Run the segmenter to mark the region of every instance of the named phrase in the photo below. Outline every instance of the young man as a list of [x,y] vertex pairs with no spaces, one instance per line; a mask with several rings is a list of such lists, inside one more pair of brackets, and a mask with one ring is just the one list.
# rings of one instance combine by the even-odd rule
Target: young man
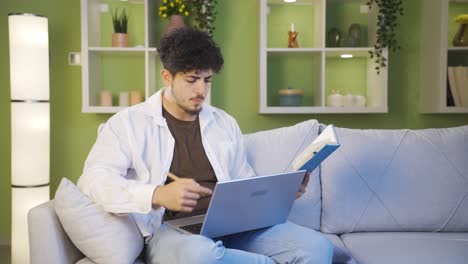
[[[78,185],[83,192],[110,213],[131,213],[147,243],[145,255],[148,263],[331,263],[332,247],[328,240],[313,230],[287,222],[280,225],[223,237],[219,242],[199,235],[184,235],[161,224],[163,220],[204,213],[208,206],[213,188],[217,181],[226,181],[238,178],[255,176],[246,159],[241,132],[235,120],[223,111],[203,103],[210,89],[213,74],[219,72],[224,62],[219,48],[207,34],[190,28],[183,28],[172,32],[163,38],[158,51],[164,68],[161,72],[165,87],[143,103],[120,112],[110,118],[102,130],[86,161],[83,175],[79,179]],[[304,192],[308,182],[304,182],[297,196]]]

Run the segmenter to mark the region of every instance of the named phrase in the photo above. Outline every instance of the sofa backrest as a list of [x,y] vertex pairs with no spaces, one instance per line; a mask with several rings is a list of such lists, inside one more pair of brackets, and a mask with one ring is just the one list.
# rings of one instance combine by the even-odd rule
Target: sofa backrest
[[322,163],[321,171],[322,193],[322,208],[321,231],[336,234],[355,232],[380,231],[468,231],[468,126],[450,128],[417,130],[366,130],[335,128],[342,146]]
[[[316,120],[309,120],[293,126],[270,130],[244,135],[244,143],[248,161],[258,176],[291,171],[291,161],[312,142],[317,137],[319,125]],[[320,227],[320,214],[321,210],[320,195],[320,185],[319,170],[315,170],[311,176],[309,184],[305,194],[300,198],[296,200],[289,216],[289,220],[297,224],[318,230]]]

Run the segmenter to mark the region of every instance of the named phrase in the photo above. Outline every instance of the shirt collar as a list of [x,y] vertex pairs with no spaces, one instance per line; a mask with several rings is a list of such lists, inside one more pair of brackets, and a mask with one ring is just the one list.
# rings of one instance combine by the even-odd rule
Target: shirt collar
[[[145,102],[143,108],[144,113],[153,117],[154,121],[159,125],[167,126],[166,121],[162,114],[162,96],[166,88],[167,87],[163,87],[156,93],[148,98]],[[202,110],[199,114],[200,124],[200,128],[202,132],[206,126],[214,119],[214,113],[216,112],[215,108],[203,102]]]

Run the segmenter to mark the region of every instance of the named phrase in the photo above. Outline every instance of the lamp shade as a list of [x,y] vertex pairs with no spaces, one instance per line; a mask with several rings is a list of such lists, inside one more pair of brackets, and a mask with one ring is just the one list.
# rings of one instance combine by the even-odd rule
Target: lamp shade
[[49,100],[49,53],[48,49],[49,45],[48,40],[48,19],[41,16],[30,14],[10,14],[8,18],[9,24],[10,68],[11,100]]
[[14,14],[8,15],[9,31],[10,65],[11,113],[11,147],[12,173],[11,177],[12,187],[12,264],[25,264],[30,263],[29,254],[29,245],[27,216],[30,209],[44,202],[49,200],[50,148],[50,117],[49,94],[49,68],[48,19],[42,16],[31,14]]
[[48,103],[33,103],[11,102],[11,118],[12,156],[11,160],[12,164],[12,177],[11,181],[13,186],[33,186],[49,184],[49,161],[50,143],[49,120],[50,116]]

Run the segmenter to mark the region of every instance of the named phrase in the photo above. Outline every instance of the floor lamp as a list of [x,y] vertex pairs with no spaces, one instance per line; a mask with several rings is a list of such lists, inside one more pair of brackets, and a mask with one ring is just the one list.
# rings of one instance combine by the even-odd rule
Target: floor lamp
[[12,169],[11,173],[12,191],[12,238],[11,242],[12,264],[18,264],[29,263],[29,246],[27,216],[29,209],[44,202],[49,200],[49,175],[50,167],[49,163],[50,143],[49,73],[48,18],[39,15],[19,13],[12,13],[8,15],[9,31],[10,72],[11,106],[11,159]]

